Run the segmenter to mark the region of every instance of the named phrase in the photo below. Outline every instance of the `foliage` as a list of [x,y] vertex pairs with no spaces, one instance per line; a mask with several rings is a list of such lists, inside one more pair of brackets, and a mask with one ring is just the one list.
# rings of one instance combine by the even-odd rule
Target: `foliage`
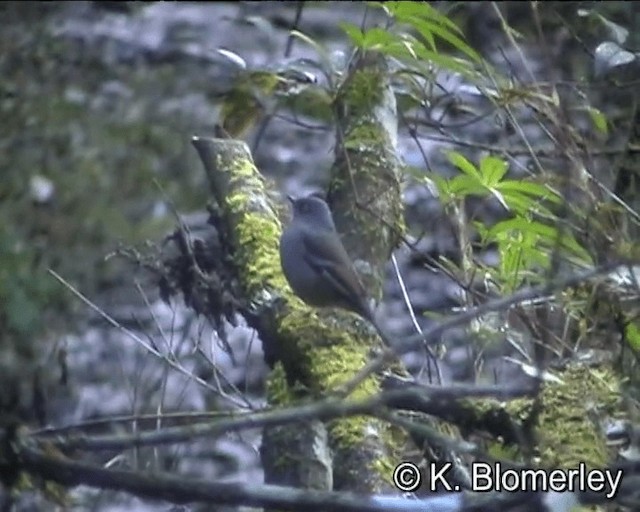
[[[346,23],[341,25],[357,48],[364,50],[374,50],[422,67],[433,64],[443,68],[469,75],[473,74],[473,65],[481,62],[480,56],[463,40],[462,32],[452,21],[425,2],[389,2],[373,4],[383,9],[396,22],[390,30],[375,27],[364,31],[354,25]],[[437,50],[436,38],[446,42],[466,57],[452,57]]]
[[20,338],[25,338],[42,328],[42,305],[51,303],[55,299],[57,292],[55,284],[52,280],[38,277],[41,271],[35,254],[20,239],[10,226],[2,224],[0,228],[0,301],[2,305],[0,311],[0,325],[4,326],[4,333],[11,333]]
[[[503,215],[496,219],[482,222],[473,218],[457,226],[459,239],[468,241],[478,234],[481,251],[494,248],[497,252],[497,264],[483,265],[475,258],[472,265],[479,265],[505,295],[526,283],[538,283],[551,278],[560,261],[563,269],[576,269],[590,266],[598,261],[598,252],[608,235],[608,219],[602,220],[600,216],[618,215],[623,208],[607,203],[607,197],[590,189],[585,175],[591,172],[577,155],[592,139],[603,141],[612,135],[613,124],[602,106],[591,100],[588,92],[579,91],[572,98],[556,84],[517,79],[493,68],[466,40],[462,29],[449,17],[425,2],[370,2],[368,6],[384,13],[386,22],[368,27],[343,22],[340,26],[357,50],[378,52],[388,56],[401,119],[412,116],[415,136],[421,127],[446,133],[443,122],[429,118],[442,98],[455,106],[450,110],[468,120],[477,114],[478,130],[491,130],[487,118],[468,98],[490,101],[495,116],[520,136],[520,142],[531,161],[526,177],[508,177],[510,168],[509,148],[499,147],[474,159],[458,148],[446,151],[446,163],[460,174],[447,180],[441,172],[411,172],[414,178],[436,188],[443,205],[464,213],[466,204],[472,198],[499,204]],[[308,115],[326,121],[331,119],[331,99],[348,71],[346,64],[328,53],[326,46],[296,29],[290,34],[312,48],[319,59],[299,59],[278,70],[274,65],[269,76],[282,77],[294,70],[320,70],[326,79],[322,84],[313,80],[301,87],[276,87],[266,93],[252,77],[260,76],[261,70],[245,70],[240,74],[239,89],[251,83],[250,90],[261,89],[254,96],[279,94],[278,107],[286,106],[296,114]],[[596,48],[625,44],[631,33],[619,23],[625,17],[599,6],[589,10],[580,7],[576,26],[606,40],[592,42]],[[559,169],[549,171],[542,165],[533,140],[529,140],[520,122],[529,116],[544,134],[551,132],[556,151],[569,155],[570,185],[562,185],[563,176]],[[506,16],[499,20],[506,34],[505,39],[522,57],[521,42],[532,34],[526,22],[522,27],[509,26]],[[634,59],[620,60],[620,52],[608,59],[596,51],[594,65],[595,74],[609,72]],[[452,96],[438,90],[443,76],[454,76],[468,95]],[[305,109],[306,98],[323,98],[315,112]],[[574,204],[565,200],[567,191],[584,199]],[[583,126],[587,122],[591,133],[586,136],[573,125]],[[454,147],[459,142],[445,136],[443,140]],[[621,249],[633,243],[628,239],[619,243]],[[253,105],[257,102],[243,100],[235,104]],[[539,13],[543,20],[549,10]],[[573,7],[560,14],[576,11]],[[596,234],[596,243],[588,237]],[[585,228],[583,219],[591,221]],[[567,121],[565,111],[572,117]]]
[[552,252],[559,249],[563,256],[581,265],[592,265],[591,258],[586,250],[577,242],[572,234],[561,231],[557,226],[561,225],[553,209],[562,203],[560,195],[549,186],[530,179],[515,180],[505,179],[508,168],[506,161],[494,156],[484,156],[477,167],[459,152],[449,150],[448,159],[462,174],[448,180],[432,172],[430,178],[436,186],[444,205],[455,203],[464,209],[464,201],[471,196],[495,198],[510,216],[507,220],[500,221],[489,227],[479,222],[474,224],[480,234],[485,247],[495,244],[498,249],[500,262],[497,268],[486,268],[497,283],[504,284],[503,292],[511,292],[521,285],[523,280],[534,282],[544,279],[550,265]]
[[[178,184],[174,178],[190,159],[195,163],[180,115],[164,116],[157,112],[157,97],[171,93],[166,85],[173,75],[163,77],[164,70],[131,72],[115,67],[107,70],[88,54],[77,55],[75,45],[48,34],[41,21],[36,20],[27,27],[18,22],[0,36],[4,50],[0,60],[2,76],[0,111],[4,120],[0,129],[2,179],[0,183],[0,212],[3,222],[0,232],[0,320],[5,332],[32,341],[42,328],[65,323],[63,312],[69,310],[69,295],[46,271],[52,267],[90,296],[119,270],[114,264],[105,265],[104,258],[120,242],[137,243],[165,232],[173,222],[167,215],[156,215],[155,210],[161,203],[154,179],[164,182],[167,191],[183,206],[202,204],[204,188],[200,186],[188,187]],[[38,183],[46,183],[50,190],[46,197],[39,197]],[[179,191],[196,193],[181,199]]]
[[[285,107],[296,115],[327,122],[333,119],[332,101],[340,81],[344,77],[346,61],[340,53],[330,54],[324,45],[308,35],[293,29],[291,36],[311,47],[318,59],[301,59],[290,61],[283,65],[274,65],[258,68],[250,68],[240,56],[226,49],[218,49],[219,54],[235,68],[235,80],[226,90],[218,94],[221,104],[220,123],[229,135],[241,137],[267,115],[271,115]],[[362,50],[376,51],[397,59],[403,67],[393,72],[399,82],[408,84],[409,100],[414,103],[421,85],[416,82],[416,77],[431,76],[436,68],[454,71],[478,81],[482,78],[475,68],[480,64],[485,65],[477,52],[466,43],[461,30],[450,20],[427,3],[415,2],[371,3],[381,9],[395,22],[391,30],[375,27],[363,31],[354,25],[347,23],[339,24],[355,46]],[[439,41],[458,52],[459,56],[448,55],[438,49]]]

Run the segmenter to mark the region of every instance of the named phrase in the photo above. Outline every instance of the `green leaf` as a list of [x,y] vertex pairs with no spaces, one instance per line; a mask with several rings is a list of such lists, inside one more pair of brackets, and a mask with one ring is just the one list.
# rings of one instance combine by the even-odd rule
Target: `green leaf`
[[418,56],[422,59],[438,66],[442,68],[457,72],[474,80],[475,71],[474,67],[467,61],[463,59],[444,55],[428,50],[424,45],[420,44],[415,49]]
[[412,59],[417,60],[418,58],[416,53],[414,49],[414,45],[413,42],[407,39],[405,39],[401,41],[401,43],[405,48]]
[[465,156],[460,153],[456,151],[447,151],[446,154],[450,162],[457,168],[469,176],[473,177],[481,183],[481,177],[477,169]]
[[[547,208],[538,200],[526,195],[513,192],[506,192],[501,194],[509,209],[520,216],[525,216],[529,217],[533,215],[543,216],[551,219],[553,216],[552,212]],[[494,190],[501,190],[499,187]]]
[[507,171],[507,165],[505,161],[499,158],[491,156],[487,156],[480,161],[480,168],[479,170],[484,184],[488,187],[495,187],[505,175]]
[[518,218],[501,221],[496,224],[487,230],[487,236],[489,240],[496,239],[500,236],[513,231],[523,231],[528,227],[528,222],[523,218],[518,217]]
[[298,115],[302,115],[311,118],[327,122],[331,122],[334,114],[333,103],[333,99],[329,92],[322,87],[311,85],[287,93],[279,103],[286,106]]
[[591,256],[587,250],[579,244],[573,236],[569,234],[564,234],[561,241],[561,247],[570,252],[574,256],[578,258],[579,262],[587,266],[593,265],[593,261]]
[[422,36],[429,41],[433,50],[435,50],[435,44],[433,40],[433,34],[434,34],[446,41],[459,51],[465,54],[474,61],[480,62],[481,58],[478,53],[474,50],[460,38],[449,31],[429,21],[420,20],[415,18],[408,21]]
[[364,39],[363,48],[368,49],[385,49],[391,47],[402,45],[402,40],[395,35],[381,28],[376,27],[366,31],[364,34]]
[[624,332],[625,338],[629,346],[636,352],[640,352],[640,328],[634,322],[630,322],[625,325]]
[[449,181],[441,176],[434,173],[429,173],[428,177],[436,187],[443,203],[447,203],[452,199],[452,194]]
[[523,264],[522,265],[522,269],[531,269],[536,267],[544,269],[549,268],[550,259],[548,253],[539,249],[532,244],[523,246],[521,254]]
[[351,40],[355,46],[359,48],[363,48],[364,44],[364,35],[359,27],[350,23],[342,22],[338,24]]
[[608,135],[608,122],[606,116],[598,109],[594,107],[587,107],[587,110],[591,118],[591,120],[597,130],[604,135]]
[[[535,243],[533,245],[539,252],[543,249],[554,249],[559,242],[561,248],[577,258],[582,262],[587,264],[591,264],[591,258],[587,251],[577,242],[573,236],[564,233],[560,240],[558,240],[559,234],[557,228],[534,220],[517,217],[517,218],[506,220],[498,223],[488,230],[487,235],[487,240],[497,239],[501,236],[514,231],[518,231]],[[537,258],[532,254],[527,254],[527,259],[534,260]]]
[[488,188],[489,192],[494,196],[503,207],[505,210],[509,211],[510,209],[502,194],[497,190],[494,188]]
[[407,2],[397,1],[395,2],[385,2],[384,5],[388,12],[400,21],[408,21],[412,18],[418,18],[432,21],[450,29],[463,36],[461,29],[451,20],[446,16],[442,14],[426,2]]
[[461,198],[468,195],[473,195],[486,196],[488,192],[481,182],[475,177],[464,174],[457,176],[450,180],[449,185],[452,194],[456,197]]
[[547,200],[556,204],[561,203],[562,199],[560,195],[546,186],[529,181],[523,180],[505,180],[495,185],[502,193],[513,192],[523,194],[542,199]]
[[437,51],[437,49],[434,36],[432,31],[428,29],[424,22],[420,20],[412,19],[409,23],[415,28],[417,29],[429,46],[432,51]]
[[418,182],[422,183],[427,179],[431,180],[431,176],[427,174],[427,172],[421,167],[410,165],[404,165],[401,170],[406,173]]

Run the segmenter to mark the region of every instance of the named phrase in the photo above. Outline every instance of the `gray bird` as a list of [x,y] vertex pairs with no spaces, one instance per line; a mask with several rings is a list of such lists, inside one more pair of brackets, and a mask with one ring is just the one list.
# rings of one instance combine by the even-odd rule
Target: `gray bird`
[[338,307],[354,312],[370,322],[379,331],[367,298],[367,294],[358,277],[337,231],[329,208],[326,202],[317,196],[313,195],[296,199],[289,197],[293,207],[293,218],[282,234],[280,241],[280,256],[283,273],[294,292],[307,304],[317,307]]

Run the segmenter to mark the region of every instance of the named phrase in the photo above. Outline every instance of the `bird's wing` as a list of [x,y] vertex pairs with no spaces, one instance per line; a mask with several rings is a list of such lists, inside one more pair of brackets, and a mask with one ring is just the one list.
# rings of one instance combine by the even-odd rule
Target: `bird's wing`
[[305,247],[304,256],[305,262],[334,286],[335,290],[342,296],[344,302],[349,308],[363,315],[367,315],[365,292],[359,279],[353,268],[352,263],[342,244],[335,239],[339,235],[331,233],[325,235],[317,231],[312,234],[303,234],[303,241]]

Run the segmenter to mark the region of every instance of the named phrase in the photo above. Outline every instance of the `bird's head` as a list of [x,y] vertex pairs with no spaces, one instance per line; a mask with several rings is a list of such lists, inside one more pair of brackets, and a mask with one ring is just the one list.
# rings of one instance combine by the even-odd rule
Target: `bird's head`
[[303,221],[309,226],[321,229],[328,229],[335,230],[335,227],[331,212],[328,205],[323,199],[316,195],[310,195],[305,197],[297,198],[289,196],[288,197],[292,204],[294,221]]

